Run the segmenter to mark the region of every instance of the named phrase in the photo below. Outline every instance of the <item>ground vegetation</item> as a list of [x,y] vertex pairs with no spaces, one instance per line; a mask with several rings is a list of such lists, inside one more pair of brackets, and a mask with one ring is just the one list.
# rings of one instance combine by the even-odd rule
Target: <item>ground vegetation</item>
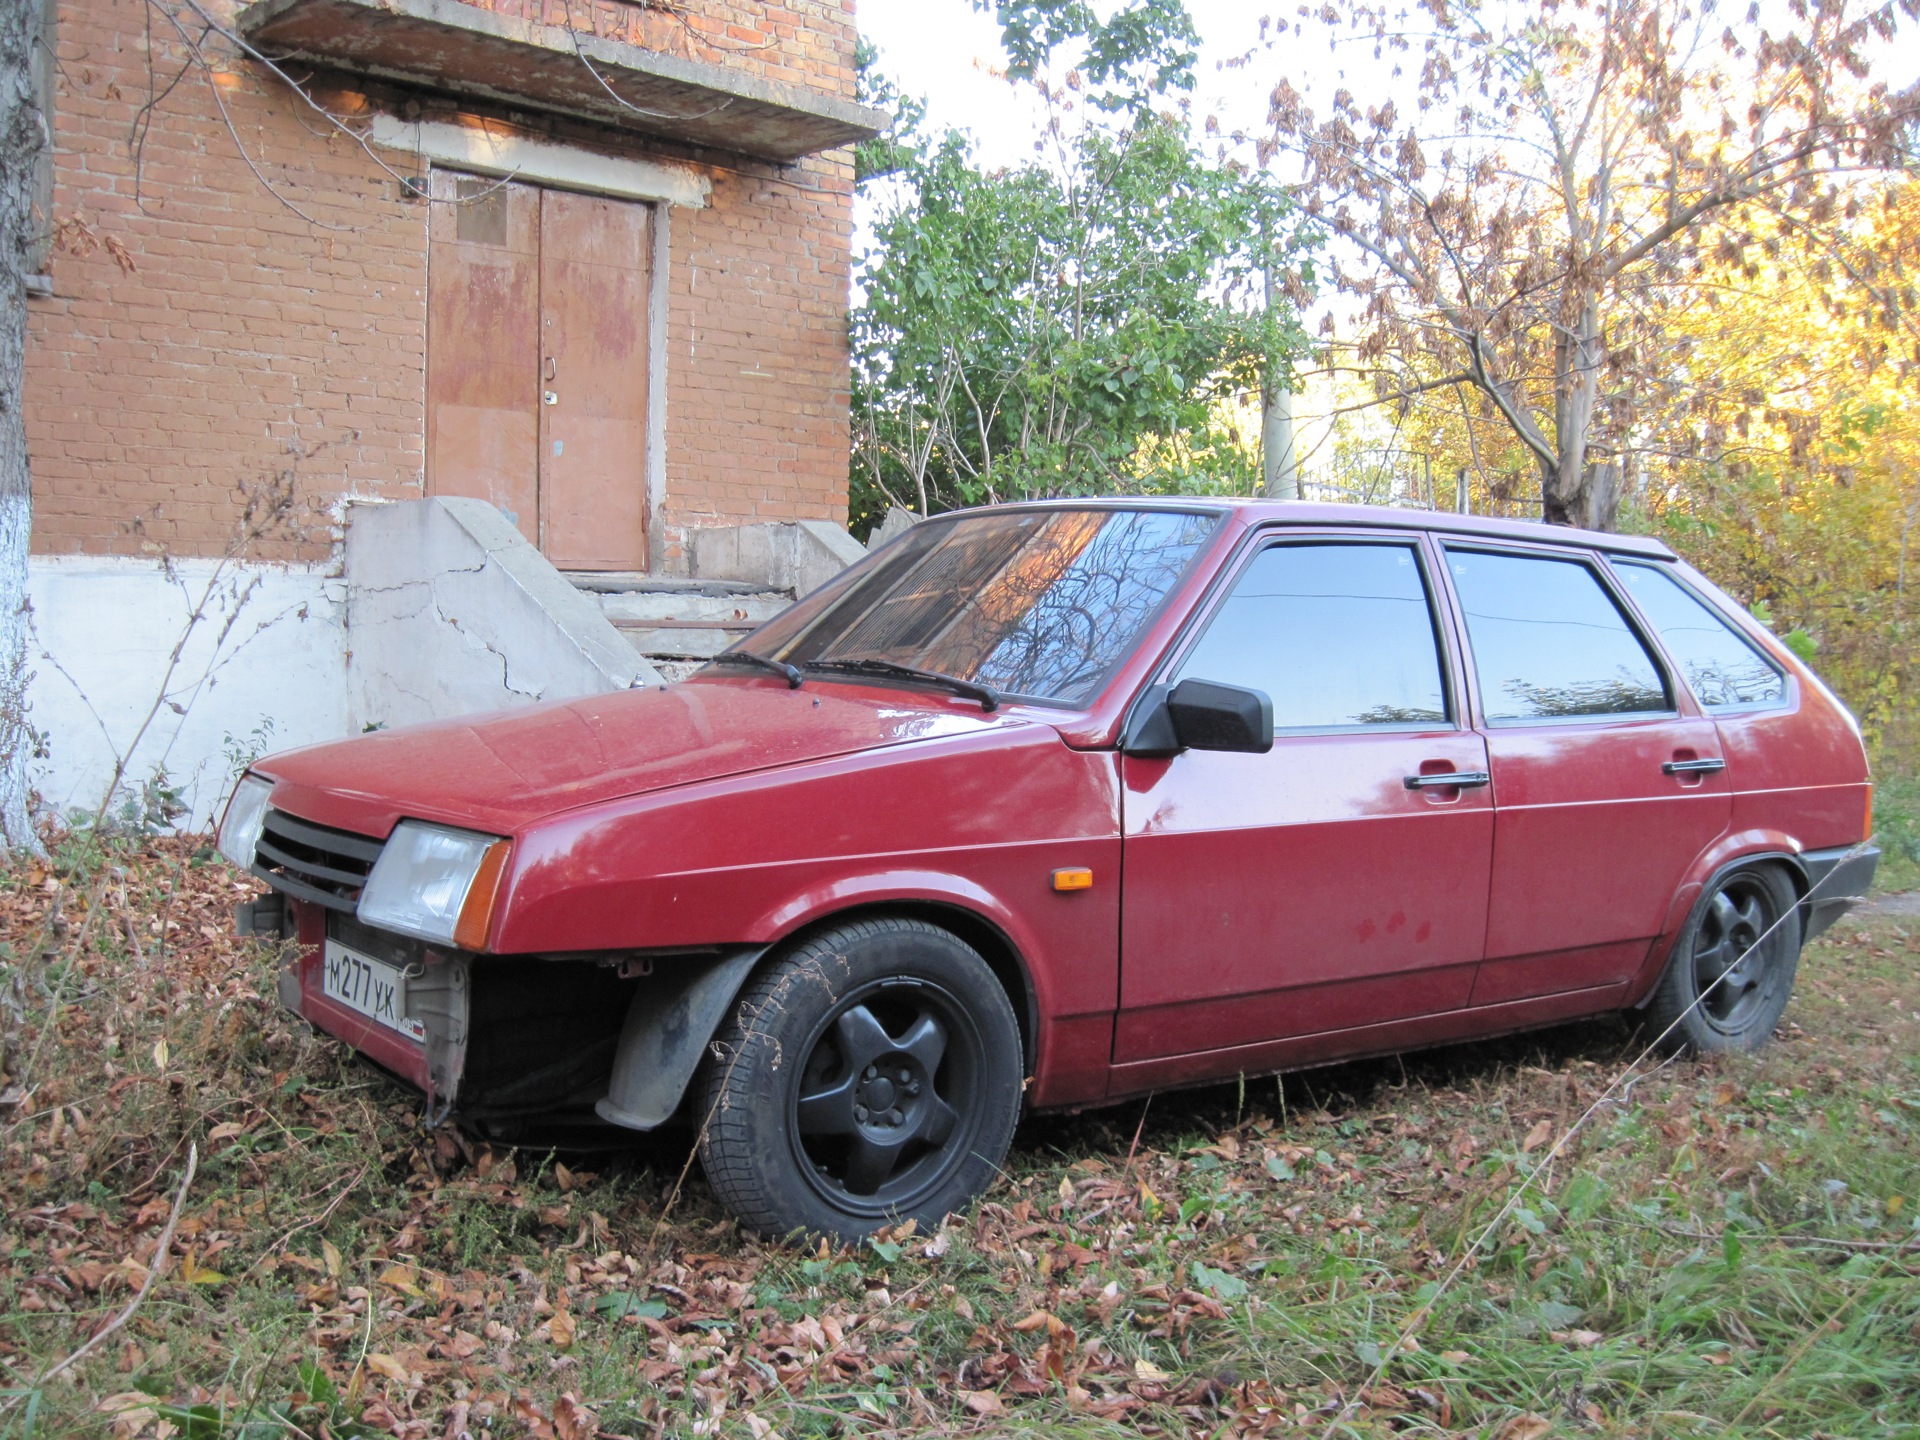
[[271,947],[231,935],[228,907],[252,889],[196,839],[66,834],[0,880],[0,1433],[12,1437],[431,1437],[1069,1435],[1877,1436],[1920,1432],[1920,981],[1920,921],[1849,920],[1811,949],[1779,1039],[1757,1058],[1661,1062],[1619,1021],[1174,1095],[1113,1110],[1025,1122],[1003,1179],[978,1206],[931,1232],[892,1231],[855,1250],[785,1246],[740,1233],[689,1166],[690,1136],[662,1136],[625,1155],[539,1145],[513,1151],[419,1123],[418,1098],[276,1007]]

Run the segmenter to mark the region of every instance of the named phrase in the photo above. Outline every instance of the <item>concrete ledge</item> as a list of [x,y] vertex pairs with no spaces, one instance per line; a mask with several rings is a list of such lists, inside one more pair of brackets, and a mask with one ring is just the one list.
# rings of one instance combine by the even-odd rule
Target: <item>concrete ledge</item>
[[867,551],[842,528],[825,521],[807,520],[792,522],[769,522],[694,530],[690,535],[693,578],[750,581],[775,589],[790,589],[796,597],[803,597],[866,555]]
[[603,614],[595,599],[574,588],[494,507],[475,498],[438,497],[420,501],[354,504],[349,513],[346,544],[348,714],[353,728],[399,724],[622,689],[659,679]]
[[697,61],[570,28],[491,11],[455,0],[258,0],[239,9],[234,24],[245,40],[277,58],[297,57],[458,94],[476,95],[783,163],[869,138],[892,123],[889,114],[812,88],[766,80],[736,67]]

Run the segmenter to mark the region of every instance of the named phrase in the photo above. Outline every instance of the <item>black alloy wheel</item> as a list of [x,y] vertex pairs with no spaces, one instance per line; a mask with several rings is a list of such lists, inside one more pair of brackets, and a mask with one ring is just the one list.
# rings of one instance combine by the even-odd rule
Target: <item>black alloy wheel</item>
[[1753,1051],[1765,1043],[1778,1023],[1792,991],[1801,943],[1798,894],[1779,865],[1757,865],[1722,876],[1700,899],[1680,936],[1648,1007],[1648,1020],[1667,1048],[1705,1052]]
[[883,918],[836,926],[779,958],[747,984],[706,1063],[695,1117],[704,1168],[721,1199],[747,1226],[771,1235],[800,1231],[851,1240],[910,1217],[932,1226],[990,1185],[1011,1140],[1019,1109],[1023,1066],[1019,1029],[1003,989],[977,952],[949,932],[917,919]]

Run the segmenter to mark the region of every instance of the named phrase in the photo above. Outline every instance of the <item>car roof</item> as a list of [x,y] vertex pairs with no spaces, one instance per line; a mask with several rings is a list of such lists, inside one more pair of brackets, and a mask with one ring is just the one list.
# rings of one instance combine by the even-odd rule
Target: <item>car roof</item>
[[1610,533],[1529,521],[1428,510],[1360,504],[1215,497],[1146,496],[1112,496],[1012,502],[952,512],[936,518],[1019,509],[1066,509],[1109,508],[1237,514],[1246,526],[1285,525],[1422,529],[1465,537],[1569,546],[1662,559],[1677,558],[1667,544],[1650,537]]

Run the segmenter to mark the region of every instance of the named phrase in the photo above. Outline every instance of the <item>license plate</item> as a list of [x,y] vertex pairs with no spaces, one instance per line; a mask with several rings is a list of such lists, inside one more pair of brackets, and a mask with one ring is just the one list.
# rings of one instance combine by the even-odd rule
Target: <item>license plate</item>
[[330,938],[324,944],[323,993],[331,999],[414,1040],[425,1040],[425,1026],[407,1016],[406,977],[400,969],[360,953]]

